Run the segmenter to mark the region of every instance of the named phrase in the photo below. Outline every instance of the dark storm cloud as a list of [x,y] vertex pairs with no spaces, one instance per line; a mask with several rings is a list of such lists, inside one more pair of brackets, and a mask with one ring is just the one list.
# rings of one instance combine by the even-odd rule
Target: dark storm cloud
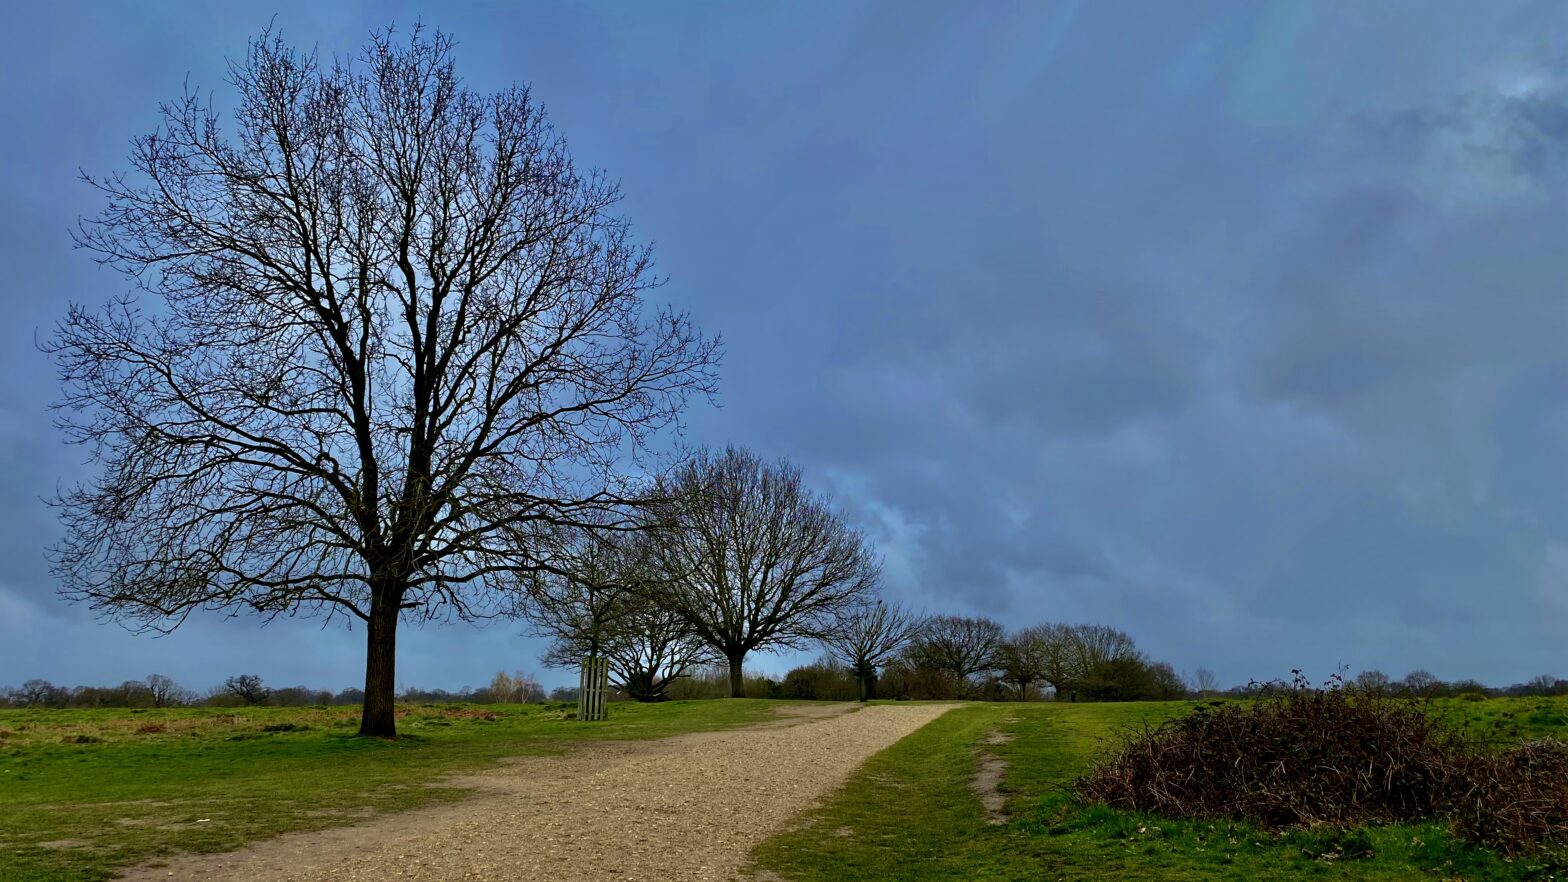
[[[628,215],[659,247],[669,297],[727,340],[723,409],[694,412],[690,440],[739,443],[798,461],[886,555],[888,592],[934,611],[983,612],[1015,624],[1055,618],[1116,624],[1183,670],[1206,664],[1228,681],[1345,664],[1509,682],[1546,670],[1568,675],[1558,648],[1568,632],[1568,296],[1568,65],[1568,12],[1536,4],[1385,4],[1327,9],[1303,4],[992,4],[969,8],[900,3],[777,7],[447,9],[422,14],[458,36],[463,73],[483,89],[529,79],[581,156],[625,180]],[[210,86],[261,21],[136,16],[110,6],[88,19],[34,10],[7,34],[2,228],[14,325],[3,359],[12,378],[0,415],[7,465],[0,550],[15,567],[0,584],[0,679],[108,680],[160,665],[205,685],[213,664],[335,686],[355,680],[359,635],[218,619],[155,643],[106,630],[55,599],[39,553],[57,529],[36,498],[81,470],[45,424],[53,380],[30,342],[73,298],[94,301],[118,289],[68,248],[64,228],[95,205],[71,180],[75,166],[107,170],[185,76]],[[454,686],[531,664],[538,647],[503,627],[417,631],[403,670],[408,681]],[[288,8],[277,18],[287,37],[341,52],[384,19],[412,20],[421,10],[339,7],[327,13]]]

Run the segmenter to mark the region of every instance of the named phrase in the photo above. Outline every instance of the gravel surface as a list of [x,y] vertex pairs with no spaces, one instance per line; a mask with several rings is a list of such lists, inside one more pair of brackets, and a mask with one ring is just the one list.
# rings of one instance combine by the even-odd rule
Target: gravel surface
[[161,865],[137,868],[123,878],[133,880],[287,880],[293,882],[364,880],[543,880],[573,882],[727,880],[733,878],[751,848],[828,795],[868,757],[943,714],[950,705],[878,705],[852,710],[852,705],[804,705],[789,718],[759,726],[652,741],[584,745],[563,756],[521,758],[484,773],[454,780],[479,792],[461,803],[380,816],[355,826],[282,836],[231,854],[179,856]]

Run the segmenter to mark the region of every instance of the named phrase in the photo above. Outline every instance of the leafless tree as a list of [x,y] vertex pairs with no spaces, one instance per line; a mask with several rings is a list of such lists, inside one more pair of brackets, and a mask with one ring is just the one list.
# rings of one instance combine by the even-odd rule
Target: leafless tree
[[245,674],[228,677],[224,684],[224,690],[239,698],[247,705],[256,705],[265,702],[271,694],[271,690],[265,687],[261,677],[253,674]]
[[1047,623],[1027,629],[1033,641],[1033,650],[1039,665],[1040,680],[1051,685],[1060,697],[1069,692],[1082,677],[1083,673],[1073,637],[1073,626],[1054,623]]
[[568,541],[572,548],[561,555],[565,562],[563,571],[543,574],[537,580],[523,611],[537,635],[553,639],[542,660],[548,667],[577,668],[584,657],[603,657],[609,660],[611,674],[618,686],[638,701],[662,701],[670,684],[694,666],[709,660],[710,652],[676,611],[659,604],[649,583],[655,578],[649,542],[633,534],[605,534],[579,529]]
[[1101,663],[1136,657],[1140,654],[1133,639],[1124,632],[1109,626],[1099,625],[1075,625],[1068,628],[1068,639],[1076,658],[1075,663],[1080,670],[1087,670]]
[[500,670],[493,678],[488,691],[488,698],[491,703],[513,704],[539,703],[545,699],[546,693],[542,686],[532,674],[520,671],[510,675]]
[[162,128],[133,142],[130,174],[90,179],[109,206],[80,230],[78,242],[159,302],[144,309],[130,293],[101,311],[74,305],[47,346],[63,376],[59,420],[69,439],[90,446],[102,466],[99,476],[58,499],[67,534],[52,558],[65,595],[146,627],[173,629],[194,610],[252,610],[264,616],[343,613],[365,624],[367,652],[362,735],[393,736],[396,632],[400,621],[506,613],[527,577],[554,565],[536,549],[536,535],[563,524],[622,525],[639,492],[630,464],[650,435],[674,421],[690,396],[711,393],[718,346],[677,313],[650,314],[642,295],[659,280],[616,209],[619,187],[601,172],[580,170],[526,87],[479,95],[454,74],[450,38],[415,31],[410,40],[375,34],[361,56],[327,65],[265,33],[230,70],[238,101],[230,138],[211,104],[192,91],[164,107]]
[[1107,626],[1048,623],[1022,630],[1002,648],[1000,656],[1005,678],[1016,686],[1021,675],[1031,681],[1048,683],[1056,689],[1058,696],[1069,694],[1081,688],[1090,671],[1106,663],[1141,657],[1132,638],[1124,632]]
[[1005,633],[1001,625],[992,619],[949,615],[929,618],[911,645],[911,653],[918,662],[945,673],[961,682],[965,682],[974,675],[996,669],[1000,660],[999,655]]
[[825,499],[802,487],[800,471],[786,462],[768,463],[749,451],[730,447],[721,453],[699,452],[677,472],[672,502],[657,511],[658,531],[652,544],[661,573],[659,601],[680,613],[697,635],[728,663],[733,697],[744,696],[742,664],[747,654],[758,649],[796,646],[827,634],[835,615],[863,601],[875,589],[880,567],[860,533],[847,527]]
[[50,681],[39,679],[25,681],[22,686],[15,691],[13,700],[20,706],[37,707],[58,703],[64,690],[55,686]]
[[1381,691],[1389,688],[1391,681],[1387,674],[1379,670],[1373,669],[1360,672],[1354,680],[1356,687],[1367,691]]
[[901,605],[878,600],[851,608],[837,615],[832,626],[822,638],[822,642],[833,657],[849,667],[857,681],[861,702],[868,700],[870,683],[876,677],[877,669],[907,645],[923,627],[924,619]]
[[1054,631],[1052,625],[1039,625],[1021,630],[1004,640],[998,650],[998,665],[1002,679],[1016,689],[1019,700],[1025,700],[1028,696],[1030,686],[1043,681],[1048,681],[1047,672],[1052,659]]
[[550,663],[554,666],[576,666],[583,658],[600,655],[608,636],[631,611],[633,581],[644,578],[648,568],[636,559],[629,534],[618,534],[589,529],[560,530],[560,546],[555,554],[556,568],[536,575],[521,608],[521,615],[531,624],[534,635],[553,639],[558,646],[569,647],[575,658],[557,657]]
[[[675,680],[688,675],[695,668],[711,662],[714,656],[708,645],[695,635],[686,620],[675,610],[662,606],[649,596],[633,594],[626,598],[626,611],[603,636],[598,652],[609,661],[611,676],[616,686],[635,700],[643,702],[664,701]],[[543,657],[544,664],[556,667],[574,666],[585,654],[581,643],[558,638]]]
[[1193,684],[1196,692],[1200,695],[1208,695],[1218,691],[1218,681],[1216,675],[1209,669],[1205,667],[1199,667],[1196,671]]
[[1401,684],[1402,688],[1411,695],[1430,696],[1440,691],[1444,685],[1442,681],[1430,672],[1419,669],[1407,674]]
[[192,693],[182,687],[171,678],[160,674],[152,674],[146,678],[145,685],[151,695],[154,706],[159,708],[176,706],[188,703],[192,697]]

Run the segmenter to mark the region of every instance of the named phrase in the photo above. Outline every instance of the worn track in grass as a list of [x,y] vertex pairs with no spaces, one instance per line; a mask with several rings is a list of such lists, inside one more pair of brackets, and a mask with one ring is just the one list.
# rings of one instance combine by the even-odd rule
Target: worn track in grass
[[188,855],[134,869],[121,878],[129,880],[220,880],[300,882],[359,880],[501,880],[693,882],[730,879],[753,847],[839,786],[865,759],[946,712],[951,705],[808,705],[791,707],[773,724],[650,741],[584,745],[563,756],[520,758],[493,770],[449,781],[476,790],[474,797],[455,804],[378,817],[351,827],[285,835],[240,851],[217,855]]

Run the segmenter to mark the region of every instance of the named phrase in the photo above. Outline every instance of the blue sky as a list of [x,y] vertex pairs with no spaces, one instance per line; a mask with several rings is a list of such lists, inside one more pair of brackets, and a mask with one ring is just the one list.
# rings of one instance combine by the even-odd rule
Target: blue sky
[[[929,610],[991,615],[1012,626],[1052,619],[1116,624],[1180,671],[1207,665],[1226,683],[1345,666],[1509,683],[1544,672],[1568,675],[1568,262],[1568,7],[1546,3],[829,3],[768,4],[280,4],[274,22],[287,39],[331,54],[355,51],[371,28],[421,18],[457,37],[459,71],[481,91],[528,81],[582,160],[622,179],[627,213],[671,280],[659,293],[726,338],[722,407],[692,410],[689,438],[791,457],[877,544],[887,559],[887,593]],[[198,689],[245,670],[277,683],[343,688],[362,679],[362,635],[308,621],[197,618],[168,638],[136,637],[56,598],[43,555],[59,530],[42,498],[82,474],[83,451],[64,447],[47,414],[57,380],[35,344],[73,302],[100,303],[123,285],[70,246],[69,227],[100,205],[75,172],[123,169],[127,140],[154,127],[157,104],[190,84],[224,95],[224,63],[272,18],[272,10],[173,4],[35,4],[11,9],[0,47],[0,253],[5,267],[0,440],[0,685],[39,676],[66,683],[112,682],[160,671]],[[537,669],[538,644],[504,625],[426,627],[401,639],[401,682],[448,687],[485,683],[496,669]]]

